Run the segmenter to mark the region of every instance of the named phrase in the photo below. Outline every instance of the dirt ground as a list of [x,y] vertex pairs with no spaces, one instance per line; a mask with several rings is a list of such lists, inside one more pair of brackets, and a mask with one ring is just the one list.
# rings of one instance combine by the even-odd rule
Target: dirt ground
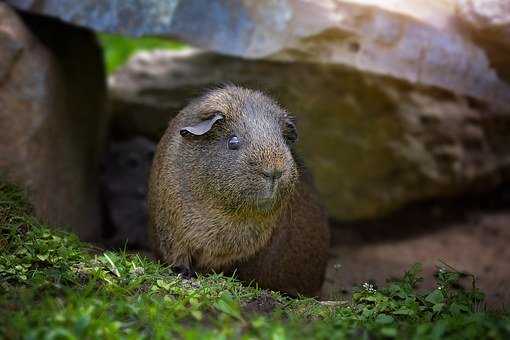
[[[424,279],[422,288],[434,287],[434,274],[442,261],[460,271],[468,272],[476,275],[479,287],[486,293],[488,307],[499,308],[510,305],[510,216],[510,186],[503,186],[494,192],[488,194],[473,196],[460,200],[449,200],[441,202],[433,202],[416,205],[403,210],[383,220],[377,221],[349,223],[332,222],[332,239],[331,256],[323,289],[324,297],[334,299],[347,297],[354,286],[364,282],[374,282],[378,285],[383,284],[386,278],[399,277],[416,262],[422,262]],[[463,283],[468,288],[471,282],[467,277]]]

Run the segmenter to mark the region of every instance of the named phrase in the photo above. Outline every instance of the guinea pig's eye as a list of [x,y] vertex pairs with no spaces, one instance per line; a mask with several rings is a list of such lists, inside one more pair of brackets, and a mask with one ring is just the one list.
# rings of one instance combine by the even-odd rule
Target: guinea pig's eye
[[230,137],[228,141],[228,148],[231,150],[235,150],[239,149],[240,145],[240,141],[238,137],[234,135]]
[[287,122],[285,127],[284,136],[288,143],[292,144],[296,142],[297,138],[298,137],[296,128],[293,122]]

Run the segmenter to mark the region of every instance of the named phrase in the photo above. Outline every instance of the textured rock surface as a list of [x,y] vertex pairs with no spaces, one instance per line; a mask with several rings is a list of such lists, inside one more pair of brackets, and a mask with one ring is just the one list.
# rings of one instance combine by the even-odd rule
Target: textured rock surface
[[[0,4],[0,172],[6,173],[7,177],[27,187],[36,213],[50,223],[73,229],[84,240],[96,240],[100,235],[101,220],[98,197],[98,157],[105,127],[106,115],[103,109],[106,87],[104,79],[101,52],[92,33],[86,30],[74,28],[53,20],[25,16],[25,24],[5,3]],[[27,26],[38,30],[34,35]]]
[[[175,0],[163,1],[153,0],[141,2],[137,0],[116,1],[82,0],[7,0],[19,8],[57,17],[63,20],[97,30],[132,35],[155,35],[176,37],[188,43],[213,51],[250,58],[269,58],[292,61],[308,61],[346,65],[361,70],[395,77],[415,83],[440,87],[462,95],[468,95],[500,105],[506,105],[510,97],[510,88],[491,67],[485,51],[465,35],[463,26],[458,24],[455,15],[455,0],[433,1],[414,0],[402,1],[367,0],[347,1],[334,0],[314,1],[309,0],[287,1],[239,1]],[[490,16],[497,15],[497,11],[482,11]]]
[[187,100],[199,94],[203,88],[230,81],[247,86],[266,90],[297,116],[300,133],[300,148],[307,164],[314,174],[316,182],[331,215],[341,219],[353,219],[377,217],[412,201],[453,194],[473,189],[487,189],[501,182],[510,159],[508,127],[510,123],[506,112],[494,112],[482,103],[460,97],[435,89],[411,86],[406,82],[364,74],[338,66],[254,61],[250,61],[190,50],[181,52],[159,52],[139,54],[125,67],[110,78],[110,90],[115,115],[114,126],[117,133],[123,135],[141,134],[157,140],[167,125],[168,120],[184,106]]

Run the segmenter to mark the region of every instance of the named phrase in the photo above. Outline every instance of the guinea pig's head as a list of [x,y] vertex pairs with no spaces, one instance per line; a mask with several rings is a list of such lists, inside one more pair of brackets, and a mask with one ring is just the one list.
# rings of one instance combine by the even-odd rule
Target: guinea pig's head
[[232,85],[212,90],[195,100],[182,110],[177,119],[179,144],[179,160],[187,171],[188,185],[194,197],[204,199],[230,212],[243,214],[250,213],[268,214],[279,208],[295,187],[298,176],[298,168],[293,156],[292,148],[297,138],[296,128],[291,116],[274,101],[260,92]]

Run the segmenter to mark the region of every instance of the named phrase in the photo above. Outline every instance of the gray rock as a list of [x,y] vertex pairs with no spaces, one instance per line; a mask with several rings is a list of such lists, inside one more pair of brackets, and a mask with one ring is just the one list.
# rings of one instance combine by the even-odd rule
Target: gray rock
[[[99,158],[105,133],[107,115],[104,108],[106,90],[101,51],[92,32],[64,24],[53,19],[24,16],[24,21],[6,4],[0,2],[0,132],[0,171],[8,178],[28,189],[30,199],[37,215],[49,223],[73,230],[84,240],[98,240],[100,236],[101,217],[99,203]],[[30,32],[36,26],[36,33]]]
[[378,217],[414,201],[456,194],[471,190],[489,189],[501,182],[510,161],[510,151],[507,147],[510,137],[507,131],[510,126],[509,115],[504,111],[494,111],[485,103],[433,88],[417,86],[390,78],[371,75],[335,65],[252,61],[192,50],[177,52],[164,52],[140,53],[109,79],[109,89],[115,118],[114,126],[117,133],[129,135],[142,134],[154,140],[159,139],[170,118],[205,88],[224,82],[234,82],[242,85],[267,91],[297,116],[300,135],[299,148],[314,175],[317,185],[331,215],[340,219],[349,220]]
[[[173,37],[204,49],[247,58],[259,58],[289,61],[302,61],[345,65],[356,69],[406,80],[413,83],[439,87],[461,95],[467,95],[499,105],[506,105],[510,98],[510,87],[492,67],[486,51],[470,38],[455,17],[454,1],[428,2],[420,0],[396,1],[372,0],[277,1],[267,0],[256,1],[158,0],[141,1],[137,0],[113,1],[84,0],[9,0],[7,2],[21,9],[57,17],[65,21],[103,32],[112,32],[135,36],[150,35]],[[498,16],[497,11],[487,12],[489,16]]]

